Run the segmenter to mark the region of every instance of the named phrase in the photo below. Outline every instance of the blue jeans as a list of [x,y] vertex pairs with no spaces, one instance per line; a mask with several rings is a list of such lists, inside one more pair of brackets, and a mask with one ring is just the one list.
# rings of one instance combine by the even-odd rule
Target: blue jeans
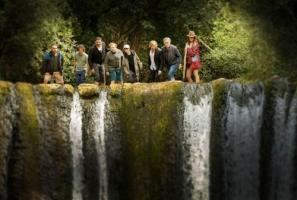
[[78,70],[80,71],[76,71],[76,78],[77,84],[80,84],[85,83],[85,75],[86,71],[84,70]]
[[178,64],[173,64],[175,65],[170,65],[168,75],[168,79],[170,80],[176,77],[175,76],[175,75],[178,69]]
[[109,70],[110,76],[110,80],[113,81],[121,81],[123,80],[122,75],[122,70],[119,68],[110,68]]

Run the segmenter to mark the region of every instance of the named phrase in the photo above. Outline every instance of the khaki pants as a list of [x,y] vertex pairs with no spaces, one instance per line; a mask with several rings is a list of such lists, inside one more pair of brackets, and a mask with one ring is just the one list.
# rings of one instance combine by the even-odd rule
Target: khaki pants
[[53,72],[52,76],[50,73],[45,73],[44,78],[44,83],[46,84],[53,81],[56,83],[61,84],[65,83],[64,82],[63,77],[60,72]]

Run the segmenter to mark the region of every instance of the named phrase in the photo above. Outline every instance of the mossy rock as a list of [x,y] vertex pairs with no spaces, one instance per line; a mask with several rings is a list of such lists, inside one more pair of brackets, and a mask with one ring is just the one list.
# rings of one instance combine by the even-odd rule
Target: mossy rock
[[12,83],[4,81],[0,81],[0,106],[4,103],[5,99],[10,93],[10,91],[13,85]]
[[178,163],[176,155],[178,154],[178,133],[180,129],[178,121],[179,117],[178,111],[182,102],[182,82],[164,82],[155,84],[137,83],[124,88],[124,92],[122,98],[122,106],[120,112],[120,118],[122,130],[122,144],[123,148],[124,176],[125,184],[124,188],[123,199],[133,200],[156,199],[180,199],[179,192],[181,188],[177,183],[179,180]]
[[82,84],[78,86],[78,91],[80,96],[85,99],[89,99],[91,98],[98,97],[100,91],[98,86],[94,84]]
[[74,90],[73,86],[66,84],[67,85],[55,84],[41,84],[37,85],[37,90],[41,93],[39,94],[46,95],[65,95],[72,96],[74,92]]
[[33,85],[26,83],[18,83],[15,85],[16,93],[17,103],[19,107],[18,113],[16,134],[15,137],[17,137],[13,143],[13,158],[14,162],[10,166],[10,176],[9,180],[14,180],[9,183],[9,193],[11,199],[33,199],[35,195],[34,192],[41,192],[40,153],[40,140],[41,136],[37,113],[36,103],[33,94]]

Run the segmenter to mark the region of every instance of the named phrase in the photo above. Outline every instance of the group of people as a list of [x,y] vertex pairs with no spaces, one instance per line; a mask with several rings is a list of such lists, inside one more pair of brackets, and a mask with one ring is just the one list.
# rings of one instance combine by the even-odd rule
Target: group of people
[[[112,84],[117,83],[130,82],[132,83],[140,81],[140,71],[143,70],[143,65],[135,51],[130,48],[130,45],[126,44],[123,46],[123,50],[118,49],[117,44],[113,42],[109,43],[108,48],[102,38],[97,37],[93,45],[87,55],[84,45],[78,45],[74,58],[74,71],[77,83],[78,84],[86,83],[86,76],[93,77],[95,83],[99,85],[107,83],[107,76]],[[185,47],[184,61],[181,54],[176,46],[171,44],[171,40],[168,36],[163,39],[163,47],[159,49],[158,44],[155,40],[150,41],[147,54],[148,60],[148,66],[150,71],[149,78],[149,82],[155,82],[159,80],[159,76],[166,71],[168,72],[167,76],[169,81],[174,81],[178,69],[183,69],[183,78],[186,78],[188,82],[200,82],[199,71],[202,67],[200,57],[200,48],[197,36],[194,31],[190,31],[187,37],[187,41]],[[54,82],[62,84],[64,83],[63,76],[63,55],[58,49],[58,45],[52,45],[50,52],[46,52],[43,59],[42,71],[44,79],[44,83]],[[194,75],[195,80],[191,79]]]

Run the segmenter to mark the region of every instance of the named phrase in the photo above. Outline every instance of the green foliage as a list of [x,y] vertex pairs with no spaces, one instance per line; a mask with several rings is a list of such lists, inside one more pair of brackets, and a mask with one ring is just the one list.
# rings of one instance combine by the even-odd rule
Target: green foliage
[[32,61],[31,65],[38,69],[40,68],[43,56],[45,50],[49,51],[52,44],[58,44],[64,59],[64,67],[63,71],[64,77],[64,81],[68,83],[74,83],[74,76],[72,70],[73,56],[75,52],[74,48],[76,43],[73,39],[72,23],[70,20],[66,21],[61,17],[57,17],[59,18],[49,20],[45,20],[40,24],[40,29],[36,30],[35,35],[42,34],[43,37],[35,38],[39,42],[35,52],[34,58],[37,58]]
[[277,66],[278,60],[274,47],[269,42],[265,33],[261,29],[261,24],[262,22],[251,16],[247,13],[239,9],[231,9],[228,4],[222,8],[220,14],[214,22],[214,27],[212,32],[213,38],[212,46],[214,50],[212,52],[205,54],[205,61],[207,65],[211,70],[211,78],[218,78],[222,77],[229,78],[237,78],[243,76],[251,78],[266,78],[272,75],[275,70],[274,67]]
[[[58,43],[65,58],[64,72],[65,82],[74,83],[74,78],[71,68],[71,62],[74,51],[75,41],[85,44],[87,48],[93,44],[95,36],[102,36],[106,44],[112,41],[119,44],[120,49],[124,43],[129,43],[134,50],[138,53],[146,69],[143,73],[145,81],[148,75],[147,56],[147,47],[150,40],[157,40],[162,47],[162,38],[166,36],[171,37],[173,42],[183,54],[187,34],[189,30],[194,30],[198,36],[215,51],[210,52],[201,44],[203,67],[200,73],[203,80],[208,81],[222,77],[227,78],[264,79],[275,74],[286,76],[292,79],[296,78],[297,52],[297,19],[294,9],[297,5],[293,0],[286,0],[269,2],[265,0],[254,1],[248,0],[239,1],[227,0],[203,0],[199,1],[193,0],[186,1],[178,0],[168,1],[148,0],[140,1],[122,0],[121,2],[108,0],[99,0],[85,1],[69,0],[65,1],[59,0],[48,1],[44,0],[29,0],[25,2],[20,0],[7,0],[0,3],[0,54],[0,78],[15,81],[41,82],[40,68],[42,55],[52,43]],[[181,78],[181,70],[177,76]]]

